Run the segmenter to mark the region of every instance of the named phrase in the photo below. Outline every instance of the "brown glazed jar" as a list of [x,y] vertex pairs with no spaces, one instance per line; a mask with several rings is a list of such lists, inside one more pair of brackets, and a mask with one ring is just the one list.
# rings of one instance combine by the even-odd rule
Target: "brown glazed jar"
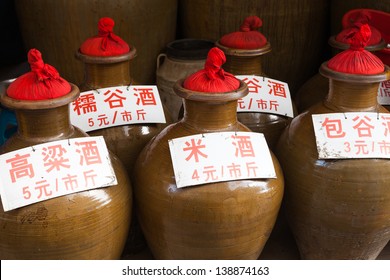
[[[132,181],[132,174],[135,162],[139,154],[146,144],[166,126],[171,120],[170,116],[165,111],[165,116],[167,123],[153,123],[131,124],[111,127],[87,132],[92,136],[103,136],[109,149],[119,158],[124,165]],[[122,55],[101,57],[91,56],[83,54],[78,51],[76,57],[85,64],[85,79],[82,85],[80,86],[82,91],[90,90],[108,87],[130,85],[134,83],[130,73],[130,62],[136,55],[136,50],[133,46],[130,52]],[[146,245],[140,229],[136,220],[135,212],[133,210],[133,216],[132,223],[129,234],[129,239],[124,254],[129,253],[134,253],[144,249]]]
[[284,188],[283,175],[276,157],[271,152],[277,178],[272,179],[240,180],[214,183],[181,189],[177,188],[169,151],[168,140],[193,134],[228,131],[249,131],[249,129],[237,121],[236,111],[238,99],[244,97],[248,92],[246,84],[241,81],[238,90],[224,93],[208,93],[192,91],[182,87],[183,80],[179,80],[174,87],[174,91],[184,100],[184,116],[180,121],[169,126],[153,139],[149,143],[142,152],[137,161],[134,174],[135,196],[139,220],[151,252],[156,259],[257,259],[261,252],[273,228],[281,202]]
[[[262,68],[262,56],[270,52],[271,50],[271,46],[269,42],[263,47],[255,49],[236,49],[224,46],[217,42],[216,41],[216,46],[222,50],[226,56],[226,62],[223,66],[224,70],[235,75],[255,75],[267,77]],[[271,150],[273,150],[282,132],[290,122],[291,118],[275,114],[258,112],[238,112],[237,114],[238,120],[254,132],[258,132],[263,133]]]
[[390,177],[390,161],[386,159],[318,159],[316,143],[312,121],[312,114],[323,114],[341,112],[369,112],[388,113],[377,101],[377,91],[380,82],[387,80],[390,76],[389,66],[383,73],[370,75],[350,74],[333,71],[327,67],[327,63],[322,63],[320,73],[329,79],[329,91],[324,101],[313,106],[293,119],[291,123],[282,135],[276,149],[276,153],[283,169],[286,182],[285,206],[288,220],[296,239],[302,259],[375,259],[390,239],[390,195],[388,184]]
[[[131,185],[127,173],[119,159],[111,153],[110,156],[112,165],[118,181],[118,185],[69,194],[4,212],[1,204],[0,211],[0,259],[119,259],[124,248],[131,220],[132,200],[132,194]],[[4,93],[1,94],[1,104],[15,111],[18,125],[17,133],[10,137],[0,149],[1,154],[31,146],[58,140],[89,136],[84,132],[70,124],[69,104],[79,96],[79,90],[77,86],[71,84],[71,92],[66,95],[54,99],[34,101],[17,100],[9,97]]]

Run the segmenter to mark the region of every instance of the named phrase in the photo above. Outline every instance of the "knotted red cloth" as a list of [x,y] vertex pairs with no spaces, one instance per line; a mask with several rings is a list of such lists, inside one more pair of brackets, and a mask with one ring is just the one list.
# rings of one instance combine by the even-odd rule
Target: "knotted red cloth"
[[330,69],[340,72],[352,74],[378,74],[384,72],[384,65],[382,61],[377,57],[368,51],[364,49],[368,42],[372,33],[368,24],[362,24],[358,30],[354,29],[351,29],[347,36],[348,41],[350,45],[349,49],[342,52],[333,57],[327,64]]
[[56,98],[68,94],[71,90],[71,86],[65,79],[61,78],[57,70],[52,66],[43,62],[41,53],[36,49],[31,49],[28,53],[28,61],[31,67],[31,71],[19,77],[13,82],[9,86],[7,89],[7,95],[12,98],[20,100],[43,100]]
[[185,79],[183,86],[184,88],[195,91],[211,93],[220,93],[233,91],[238,89],[240,85],[240,81],[233,75],[224,71],[221,67],[226,61],[225,55],[223,51],[216,47],[209,50],[204,69],[198,71],[192,74]]
[[349,25],[343,29],[340,33],[336,35],[335,39],[339,42],[347,44],[349,44],[349,34],[354,31],[358,31],[360,27],[364,24],[369,24],[371,31],[371,36],[367,44],[369,46],[379,44],[382,38],[382,37],[381,33],[374,27],[370,24],[372,16],[370,12],[366,10],[363,10],[353,18],[350,18],[349,23]]
[[125,41],[115,34],[113,32],[113,28],[115,24],[113,19],[108,17],[104,17],[99,20],[98,25],[98,35],[87,39],[80,47],[79,51],[83,54],[91,56],[112,56],[124,54],[130,52],[130,47]]
[[243,49],[256,49],[261,48],[268,42],[265,36],[256,30],[262,26],[262,21],[259,17],[255,16],[248,16],[244,21],[240,28],[240,31],[238,31],[224,35],[218,42],[222,45],[230,48]]

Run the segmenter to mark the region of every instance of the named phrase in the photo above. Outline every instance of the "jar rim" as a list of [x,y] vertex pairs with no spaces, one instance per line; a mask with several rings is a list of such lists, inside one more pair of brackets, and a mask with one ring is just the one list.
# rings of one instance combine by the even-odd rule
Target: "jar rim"
[[117,63],[131,60],[137,56],[137,52],[135,47],[132,47],[130,51],[130,52],[124,54],[113,56],[92,56],[84,54],[81,53],[78,49],[75,54],[75,57],[85,63],[96,64],[106,64]]
[[332,70],[327,65],[328,61],[326,61],[321,64],[319,71],[320,74],[327,78],[342,81],[358,83],[364,84],[367,83],[371,83],[382,82],[390,79],[390,67],[386,65],[385,64],[385,68],[384,72],[376,74],[354,74],[344,73]]
[[80,90],[75,84],[69,83],[71,86],[71,91],[67,94],[57,98],[41,100],[20,100],[9,97],[6,93],[6,91],[0,93],[0,101],[2,105],[10,109],[24,109],[31,110],[48,109],[55,108],[67,105],[78,98],[80,94]]
[[240,49],[227,47],[223,45],[218,41],[217,40],[216,45],[216,46],[222,50],[226,55],[243,56],[249,57],[254,56],[259,56],[271,52],[272,48],[271,49],[271,45],[267,40],[267,42],[263,47],[254,49]]
[[240,84],[238,89],[233,91],[220,93],[219,92],[215,93],[203,92],[195,91],[183,88],[183,84],[185,79],[180,79],[175,83],[173,87],[174,91],[178,96],[188,100],[200,101],[215,102],[224,102],[237,100],[246,96],[249,92],[248,88],[246,83],[239,79]]

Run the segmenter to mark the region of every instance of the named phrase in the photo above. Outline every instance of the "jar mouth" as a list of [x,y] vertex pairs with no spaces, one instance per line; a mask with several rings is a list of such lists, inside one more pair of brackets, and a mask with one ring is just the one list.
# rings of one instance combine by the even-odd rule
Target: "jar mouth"
[[71,87],[71,91],[67,94],[63,96],[51,99],[41,100],[20,100],[9,97],[6,93],[6,91],[0,93],[0,101],[2,105],[10,109],[22,109],[33,110],[46,109],[55,108],[67,105],[78,98],[80,94],[80,90],[75,84],[69,83]]
[[[349,49],[350,45],[345,43],[340,42],[335,39],[336,37],[337,36],[332,36],[328,38],[328,43],[331,47],[342,50],[346,50]],[[365,47],[365,50],[372,52],[374,51],[378,51],[383,49],[386,48],[386,43],[383,38],[382,38],[380,42],[377,44],[373,45],[369,45]]]
[[206,59],[208,54],[209,50],[215,46],[215,42],[214,41],[199,39],[195,39],[189,38],[191,39],[182,39],[173,41],[167,44],[166,49],[166,53],[168,57],[177,59],[196,60],[202,60]]
[[385,64],[385,68],[384,72],[377,74],[354,74],[344,73],[332,70],[327,65],[328,61],[321,63],[321,65],[319,71],[320,74],[327,78],[342,81],[350,82],[359,83],[363,84],[370,83],[382,82],[390,79],[390,67],[386,65]]
[[130,51],[130,52],[121,55],[111,56],[93,56],[82,54],[79,49],[75,54],[75,57],[81,61],[85,63],[96,64],[104,64],[117,63],[131,60],[137,56],[137,52],[135,47],[132,47]]
[[218,40],[215,44],[215,45],[223,51],[226,55],[230,55],[247,57],[264,55],[265,54],[271,52],[272,48],[271,49],[271,45],[268,41],[263,47],[255,49],[239,49],[227,47],[223,45],[221,45]]
[[174,84],[173,89],[178,96],[188,100],[200,101],[215,102],[217,103],[220,102],[234,101],[244,97],[249,93],[249,91],[246,83],[239,79],[240,84],[238,89],[233,91],[221,93],[220,92],[216,93],[204,92],[189,90],[183,87],[184,79],[180,79]]

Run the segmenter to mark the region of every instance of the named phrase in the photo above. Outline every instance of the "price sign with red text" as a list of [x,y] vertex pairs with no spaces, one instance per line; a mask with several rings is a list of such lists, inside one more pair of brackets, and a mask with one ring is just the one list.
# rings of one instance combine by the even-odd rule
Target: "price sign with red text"
[[262,133],[247,132],[221,132],[213,133],[199,134],[170,140],[169,145],[177,187],[180,188],[190,186],[223,181],[228,181],[255,178],[275,178],[276,176],[271,155],[268,148],[266,141]]
[[164,123],[166,122],[162,104],[157,87],[152,85],[140,85],[136,86],[121,86],[104,88],[81,92],[79,98],[72,102],[70,108],[70,116],[72,124],[87,132],[99,129],[127,124],[150,123]]
[[237,75],[236,77],[246,83],[249,91],[248,95],[238,100],[237,112],[259,112],[276,114],[290,117],[294,117],[292,101],[287,83],[264,77],[252,75]]
[[352,113],[314,114],[312,117],[319,158],[323,159],[346,158],[390,158],[390,114],[362,112]]
[[390,105],[390,80],[386,80],[388,81],[381,82],[379,87],[378,90],[378,103],[382,105]]
[[61,196],[68,194],[117,184],[117,180],[113,169],[111,163],[108,151],[103,136],[86,137],[55,141],[25,148],[4,154],[0,156],[0,192],[4,211],[7,211],[38,202]]

